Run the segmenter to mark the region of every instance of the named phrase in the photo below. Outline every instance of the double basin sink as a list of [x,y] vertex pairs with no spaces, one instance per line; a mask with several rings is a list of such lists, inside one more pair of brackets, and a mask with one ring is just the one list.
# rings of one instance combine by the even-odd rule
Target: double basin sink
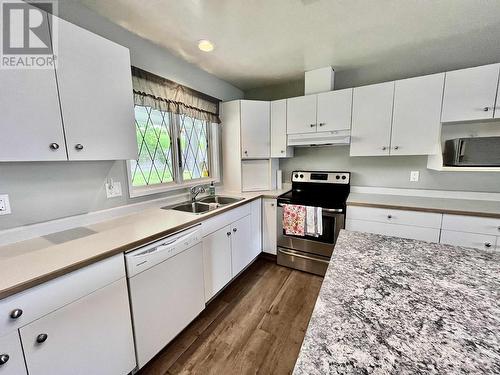
[[165,209],[170,209],[197,214],[200,214],[208,212],[223,206],[238,202],[245,198],[238,198],[223,196],[215,196],[209,196],[198,200],[194,202],[187,202],[171,207],[162,207]]

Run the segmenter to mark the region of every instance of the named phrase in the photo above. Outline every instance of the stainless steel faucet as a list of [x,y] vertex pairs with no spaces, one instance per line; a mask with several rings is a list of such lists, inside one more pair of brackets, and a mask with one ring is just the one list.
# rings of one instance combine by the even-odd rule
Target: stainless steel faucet
[[203,193],[207,190],[205,190],[205,185],[197,185],[190,188],[191,199],[193,203],[194,202],[196,201],[196,197],[201,193]]

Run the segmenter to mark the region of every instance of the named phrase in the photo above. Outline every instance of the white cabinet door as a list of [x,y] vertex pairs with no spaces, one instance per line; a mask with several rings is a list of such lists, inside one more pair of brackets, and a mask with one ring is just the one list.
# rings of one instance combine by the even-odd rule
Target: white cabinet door
[[263,220],[262,224],[263,232],[263,252],[276,255],[277,253],[277,208],[276,199],[263,199],[263,214],[262,216]]
[[[126,375],[136,366],[129,302],[126,279],[123,278],[49,314],[21,328],[20,334],[26,359],[27,368],[30,375],[78,374]],[[43,339],[42,335],[46,335],[45,341],[37,343]]]
[[440,229],[407,225],[390,224],[381,222],[353,219],[346,219],[346,229],[352,231],[356,231],[372,233],[390,236],[420,240],[430,242],[439,242],[440,233]]
[[287,124],[286,109],[286,99],[271,102],[271,157],[275,158],[292,157],[294,154],[293,147],[287,147],[287,135],[286,128]]
[[338,90],[317,94],[317,122],[318,124],[317,131],[334,131],[350,129],[351,127],[352,100],[353,88],[348,89]]
[[0,337],[0,375],[20,375],[27,374],[20,340],[19,335],[17,330],[16,330],[4,336]]
[[262,252],[262,201],[260,198],[255,200],[250,203],[251,209],[251,259],[253,259]]
[[255,252],[252,248],[252,243],[251,214],[240,219],[232,224],[231,233],[231,247],[232,269],[232,276],[234,277],[242,271],[255,257]]
[[437,153],[439,147],[441,126],[440,121],[442,100],[444,81],[444,73],[431,75],[395,81],[394,106],[392,128],[391,148],[390,155],[424,155]]
[[394,81],[384,83],[354,88],[353,95],[353,105],[350,156],[368,156],[389,155],[392,118],[394,87]]
[[59,51],[57,73],[61,105],[68,150],[69,160],[113,160],[137,158],[137,148],[130,60],[128,49],[63,20],[58,20],[58,45]]
[[287,134],[292,134],[311,133],[316,132],[317,124],[316,118],[317,102],[317,95],[307,95],[309,96],[304,96],[287,99]]
[[203,255],[204,273],[205,295],[205,301],[209,300],[227,284],[232,279],[231,266],[231,243],[230,239],[231,233],[231,226],[226,226],[203,238]]
[[242,158],[270,158],[270,102],[243,100],[240,101],[241,109],[241,154]]
[[[61,115],[54,70],[44,69],[14,69],[8,70],[0,69],[0,129],[2,141],[0,149],[0,161],[36,161],[67,160]],[[37,32],[49,34],[48,28],[42,28]],[[48,16],[43,11],[44,17]]]
[[441,230],[441,236],[440,243],[448,244],[456,246],[460,246],[488,250],[494,250],[498,249],[496,242],[498,237],[489,235],[473,233],[469,233],[447,230]]
[[493,118],[493,112],[496,97],[500,63],[476,67],[448,72],[446,73],[441,122],[448,122],[488,119]]

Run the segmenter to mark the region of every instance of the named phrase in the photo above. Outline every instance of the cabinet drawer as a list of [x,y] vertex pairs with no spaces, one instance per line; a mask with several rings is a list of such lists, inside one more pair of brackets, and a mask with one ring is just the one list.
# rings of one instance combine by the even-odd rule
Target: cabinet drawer
[[487,218],[468,216],[455,215],[445,214],[443,217],[443,221],[442,228],[447,230],[451,230],[463,232],[476,233],[486,234],[495,236],[500,235],[500,219],[491,218]]
[[442,214],[436,213],[421,212],[417,211],[399,210],[380,208],[348,206],[347,211],[347,218],[350,219],[363,220],[395,224],[435,228],[439,229],[441,226]]
[[415,226],[386,223],[353,219],[346,219],[346,230],[365,232],[385,235],[404,238],[420,240],[430,242],[439,242],[440,230],[435,228],[430,228]]
[[4,356],[4,360],[7,359],[7,360],[4,364],[0,365],[0,375],[20,375],[27,374],[20,340],[19,335],[17,331],[13,331],[8,334],[4,336],[0,337],[0,356]]
[[[63,306],[95,291],[121,278],[125,277],[125,269],[123,255],[119,254],[117,255],[50,281],[7,298],[0,300],[0,336],[4,335],[11,331],[15,330]],[[22,310],[22,314],[16,319],[11,318],[11,313],[17,309]]]
[[496,236],[481,234],[460,232],[448,230],[442,230],[441,234],[441,238],[440,242],[444,244],[448,244],[458,246],[468,247],[480,249],[491,250],[498,250],[499,243]]
[[204,237],[218,230],[247,215],[251,214],[251,204],[246,204],[231,210],[224,213],[219,214],[207,220],[202,222],[202,232]]

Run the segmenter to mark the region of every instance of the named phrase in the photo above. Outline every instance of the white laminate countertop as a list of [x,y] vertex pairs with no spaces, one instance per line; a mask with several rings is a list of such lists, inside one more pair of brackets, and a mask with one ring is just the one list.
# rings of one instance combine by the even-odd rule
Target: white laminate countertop
[[348,206],[357,206],[374,207],[394,209],[406,209],[410,210],[432,212],[453,214],[486,217],[500,218],[500,201],[441,198],[416,196],[409,196],[385,194],[351,193],[348,198],[347,203]]
[[210,217],[235,208],[258,198],[274,198],[289,190],[274,190],[261,192],[241,193],[218,191],[216,195],[224,195],[244,198],[244,200],[234,203],[204,214],[195,214],[172,210],[165,210],[160,207],[148,209],[91,225],[77,228],[0,247],[0,299],[4,298],[98,261],[119,253],[127,251],[203,221]]

